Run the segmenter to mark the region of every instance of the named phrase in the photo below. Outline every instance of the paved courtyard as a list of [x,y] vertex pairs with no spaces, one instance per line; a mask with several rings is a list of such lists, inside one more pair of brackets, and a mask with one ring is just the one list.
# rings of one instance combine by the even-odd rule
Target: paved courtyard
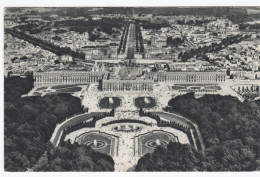
[[[144,153],[138,153],[138,136],[142,134],[146,134],[150,132],[157,131],[164,131],[169,134],[173,136],[179,137],[172,141],[178,141],[183,144],[190,143],[188,138],[186,134],[179,130],[168,127],[158,127],[157,123],[154,119],[147,117],[139,117],[139,108],[134,104],[136,98],[141,97],[149,97],[155,100],[156,104],[154,107],[149,108],[145,108],[145,111],[151,111],[158,112],[162,111],[162,108],[166,106],[168,102],[176,93],[170,90],[168,84],[164,83],[159,84],[161,85],[156,86],[153,92],[104,92],[97,90],[97,84],[90,84],[89,88],[85,91],[82,99],[82,103],[84,106],[89,108],[89,112],[100,112],[109,111],[112,109],[107,109],[101,108],[99,102],[106,97],[110,98],[115,97],[121,98],[121,102],[120,106],[115,109],[115,117],[107,117],[100,120],[96,122],[96,126],[93,128],[83,128],[79,130],[73,132],[66,136],[65,140],[70,139],[73,143],[76,138],[85,133],[94,131],[98,131],[102,133],[110,134],[118,137],[118,143],[114,146],[117,146],[118,151],[112,156],[115,162],[115,171],[128,171],[132,169],[136,165],[138,160]],[[141,123],[135,123],[131,122],[110,124],[105,126],[101,125],[103,124],[111,122],[117,120],[135,120],[142,121],[150,125],[146,125]],[[153,148],[149,147],[143,152],[152,152]],[[123,130],[119,130],[119,129],[123,127],[125,128]],[[160,135],[158,139],[163,139]],[[166,142],[170,142],[169,138]],[[165,142],[165,140],[160,141]]]

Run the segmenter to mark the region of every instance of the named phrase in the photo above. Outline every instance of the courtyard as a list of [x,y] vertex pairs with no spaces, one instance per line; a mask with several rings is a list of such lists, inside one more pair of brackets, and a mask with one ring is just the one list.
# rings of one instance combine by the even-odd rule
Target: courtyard
[[[65,141],[70,139],[71,142],[77,142],[88,145],[94,150],[108,154],[112,156],[115,162],[115,169],[118,171],[127,171],[134,167],[141,156],[153,152],[156,147],[160,145],[165,146],[171,141],[183,144],[189,144],[191,143],[187,132],[176,129],[170,126],[158,126],[155,120],[146,116],[140,116],[139,113],[140,107],[146,111],[151,112],[160,116],[162,120],[170,122],[172,121],[187,127],[194,128],[194,127],[188,120],[184,119],[180,116],[167,113],[163,111],[163,108],[168,105],[168,101],[172,98],[180,94],[179,90],[171,90],[171,83],[157,83],[154,87],[154,91],[135,92],[131,91],[125,92],[102,91],[98,90],[98,84],[90,84],[88,88],[83,92],[81,93],[82,99],[82,105],[86,108],[88,108],[90,113],[95,112],[107,112],[115,108],[115,113],[113,117],[106,117],[101,119],[96,122],[94,127],[87,127],[76,130],[66,135],[64,139]],[[67,89],[66,87],[59,89]]]

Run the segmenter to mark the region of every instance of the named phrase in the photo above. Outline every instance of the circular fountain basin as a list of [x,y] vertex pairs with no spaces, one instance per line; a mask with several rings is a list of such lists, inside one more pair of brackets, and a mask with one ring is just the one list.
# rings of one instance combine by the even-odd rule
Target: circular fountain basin
[[96,143],[93,141],[88,141],[83,144],[87,144],[85,145],[89,146],[93,149],[99,149],[103,148],[107,146],[107,143],[104,141],[97,140]]

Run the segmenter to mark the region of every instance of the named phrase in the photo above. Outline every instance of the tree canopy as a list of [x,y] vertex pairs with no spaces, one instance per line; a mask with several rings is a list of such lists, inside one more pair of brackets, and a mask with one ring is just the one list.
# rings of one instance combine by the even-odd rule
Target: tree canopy
[[[260,101],[250,101],[240,102],[237,98],[229,96],[211,95],[206,95],[198,99],[195,98],[194,93],[190,93],[185,95],[174,98],[170,100],[168,110],[180,113],[198,124],[206,147],[204,154],[197,154],[196,150],[192,151],[197,161],[190,161],[190,168],[184,168],[187,162],[182,160],[184,159],[186,154],[191,151],[186,145],[169,145],[167,149],[160,154],[161,151],[156,150],[152,155],[146,155],[141,158],[136,168],[137,171],[145,171],[153,169],[157,171],[173,171],[177,170],[188,171],[252,171],[260,169]],[[167,168],[167,162],[163,160],[163,165],[158,167],[158,163],[160,159],[155,161],[151,160],[149,164],[146,161],[157,153],[158,158],[164,158],[163,154],[166,153],[166,157],[168,156],[170,162],[175,166],[171,168]],[[177,151],[178,155],[174,154],[171,156],[170,151]],[[182,149],[184,152],[178,154]],[[180,169],[179,164],[184,167]],[[142,165],[142,161],[146,162]]]
[[138,171],[201,171],[205,170],[206,160],[206,158],[204,154],[195,150],[193,146],[189,145],[183,145],[179,143],[171,142],[167,145],[166,149],[165,147],[158,146],[153,153],[149,153],[145,155],[139,160],[135,170]]
[[[4,124],[5,122],[4,131],[4,167],[6,171],[26,171],[30,169],[38,171],[76,171],[90,171],[102,171],[113,170],[113,161],[106,155],[97,153],[85,147],[81,147],[78,145],[70,145],[70,143],[65,143],[64,147],[52,147],[49,141],[56,126],[56,124],[73,115],[83,112],[81,105],[80,99],[69,94],[64,94],[50,95],[42,97],[37,96],[21,98],[21,95],[26,93],[32,89],[33,85],[33,79],[29,77],[24,79],[17,77],[5,78]],[[53,167],[42,165],[47,163],[50,165],[54,164],[56,166]]]
[[85,145],[81,146],[76,143],[72,144],[69,142],[65,142],[64,145],[54,148],[51,143],[47,144],[47,149],[42,156],[33,167],[33,171],[89,171],[114,171],[114,162],[111,156],[97,152],[96,152],[89,147]]

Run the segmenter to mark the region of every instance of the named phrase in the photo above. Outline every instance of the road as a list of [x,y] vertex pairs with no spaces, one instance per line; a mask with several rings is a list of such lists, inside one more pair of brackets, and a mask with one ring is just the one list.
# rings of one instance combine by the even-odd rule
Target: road
[[129,31],[128,34],[126,47],[127,51],[127,59],[132,59],[134,58],[135,48],[135,24],[131,23],[129,27]]

